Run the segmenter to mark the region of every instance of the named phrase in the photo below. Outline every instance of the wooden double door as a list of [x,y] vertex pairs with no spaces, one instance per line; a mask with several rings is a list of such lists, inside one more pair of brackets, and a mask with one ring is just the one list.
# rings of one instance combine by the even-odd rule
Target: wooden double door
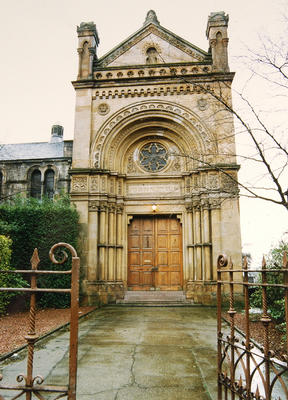
[[128,228],[128,286],[129,290],[182,290],[182,238],[181,225],[176,216],[158,216],[134,216]]

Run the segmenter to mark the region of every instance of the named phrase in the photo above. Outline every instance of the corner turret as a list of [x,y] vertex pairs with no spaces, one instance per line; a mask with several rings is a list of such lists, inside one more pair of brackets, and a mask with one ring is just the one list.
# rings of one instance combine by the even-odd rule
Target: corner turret
[[93,62],[96,57],[97,59],[97,48],[99,44],[99,39],[95,23],[93,22],[81,22],[80,26],[77,26],[78,40],[78,50],[79,60],[78,75],[77,79],[91,79],[93,76]]
[[227,34],[228,23],[229,19],[229,15],[225,15],[225,12],[214,12],[209,15],[207,24],[206,35],[209,41],[209,45],[211,49],[212,55],[213,66],[213,70],[221,72],[229,72],[228,58],[228,54],[227,49],[229,40]]

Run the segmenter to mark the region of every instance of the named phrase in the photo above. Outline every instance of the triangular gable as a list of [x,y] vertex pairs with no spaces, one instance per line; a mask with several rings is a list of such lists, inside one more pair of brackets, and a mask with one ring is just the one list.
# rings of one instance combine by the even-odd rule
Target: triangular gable
[[140,29],[123,42],[109,52],[98,60],[96,66],[99,67],[112,67],[130,65],[142,65],[146,63],[146,57],[145,50],[147,51],[149,47],[155,47],[158,54],[158,60],[154,63],[160,63],[199,62],[203,62],[209,59],[209,54],[176,35],[160,25],[153,23],[149,23]]

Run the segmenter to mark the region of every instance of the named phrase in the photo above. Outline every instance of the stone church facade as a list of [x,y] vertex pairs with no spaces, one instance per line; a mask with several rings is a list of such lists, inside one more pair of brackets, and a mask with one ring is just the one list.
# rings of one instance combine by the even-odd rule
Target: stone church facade
[[82,261],[83,272],[82,289],[86,303],[110,303],[122,298],[127,290],[183,290],[187,298],[202,303],[212,303],[215,297],[216,263],[218,255],[227,248],[235,263],[240,262],[241,253],[237,178],[238,166],[236,162],[233,118],[218,99],[222,96],[231,103],[231,85],[234,74],[229,71],[227,49],[228,16],[221,12],[209,15],[206,33],[209,44],[208,52],[203,51],[160,25],[155,12],[149,11],[143,26],[126,40],[101,58],[96,57],[99,37],[94,23],[81,23],[77,29],[79,66],[77,79],[73,83],[76,94],[75,127],[71,175],[71,197],[79,212],[82,229]]

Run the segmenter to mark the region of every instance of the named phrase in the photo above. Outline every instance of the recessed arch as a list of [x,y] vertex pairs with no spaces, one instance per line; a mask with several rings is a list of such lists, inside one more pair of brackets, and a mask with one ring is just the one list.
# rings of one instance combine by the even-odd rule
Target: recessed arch
[[174,135],[177,141],[181,138],[185,144],[182,150],[190,154],[195,151],[198,155],[204,155],[210,153],[217,153],[216,141],[213,135],[202,120],[194,113],[184,107],[171,102],[159,101],[149,101],[145,102],[140,102],[125,108],[114,114],[103,124],[91,144],[91,167],[115,170],[115,166],[111,165],[112,154],[120,150],[119,144],[126,140],[129,135],[132,135],[144,128],[160,129],[164,127]]

